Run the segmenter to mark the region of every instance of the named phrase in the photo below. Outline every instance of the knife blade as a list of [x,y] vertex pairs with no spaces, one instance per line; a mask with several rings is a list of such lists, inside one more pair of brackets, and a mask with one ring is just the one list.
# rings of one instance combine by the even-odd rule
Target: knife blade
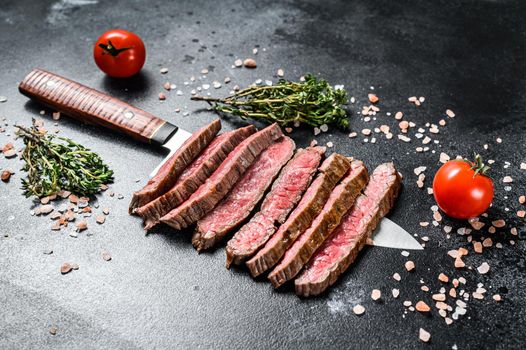
[[379,224],[373,233],[371,240],[368,241],[368,244],[376,246],[399,249],[416,250],[423,250],[422,245],[409,233],[397,224],[388,218],[384,217]]
[[185,130],[179,128],[175,134],[165,143],[161,146],[168,149],[169,151],[168,155],[164,158],[150,174],[149,176],[152,177],[156,174],[163,164],[179,149],[182,145],[192,134]]
[[140,141],[167,149],[169,154],[150,175],[153,176],[166,160],[190,137],[191,133],[149,113],[118,99],[58,75],[39,69],[34,69],[25,77],[19,85],[19,91],[23,94],[66,115],[86,123],[96,124],[128,135]]

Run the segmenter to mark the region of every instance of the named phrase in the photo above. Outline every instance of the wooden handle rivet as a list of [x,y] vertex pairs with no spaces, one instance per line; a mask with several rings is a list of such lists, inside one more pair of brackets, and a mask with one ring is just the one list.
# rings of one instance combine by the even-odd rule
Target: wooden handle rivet
[[130,111],[128,111],[124,113],[124,117],[127,117],[125,118],[130,119],[134,117],[134,113]]

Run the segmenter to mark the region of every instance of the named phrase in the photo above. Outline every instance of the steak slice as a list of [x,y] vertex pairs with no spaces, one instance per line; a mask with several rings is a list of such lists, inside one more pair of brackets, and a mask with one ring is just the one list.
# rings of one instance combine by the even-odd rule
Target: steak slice
[[274,287],[278,287],[296,276],[323,242],[339,224],[343,216],[351,207],[357,197],[365,186],[368,180],[368,175],[367,170],[361,161],[351,161],[351,168],[346,176],[334,189],[331,193],[321,212],[314,220],[311,226],[300,236],[296,240],[291,247],[284,255],[282,260],[268,276]]
[[196,222],[213,209],[217,204],[228,192],[233,187],[262,151],[267,148],[276,140],[283,136],[282,132],[277,124],[273,124],[252,135],[239,144],[228,156],[211,177],[192,194],[190,198],[161,218],[160,221],[178,230],[182,229]]
[[370,181],[363,194],[359,196],[353,208],[345,215],[340,225],[318,250],[311,259],[295,282],[295,289],[297,294],[305,297],[320,294],[336,281],[341,274],[350,266],[383,216],[385,216],[393,206],[401,187],[401,179],[392,163],[386,163],[377,167],[373,173]]
[[144,205],[168,191],[174,184],[183,171],[214,138],[221,128],[221,123],[218,118],[211,123],[194,132],[191,137],[186,140],[182,145],[162,166],[158,171],[148,182],[143,189],[134,193],[129,208],[129,213],[133,213],[135,209]]
[[286,219],[289,214],[300,200],[303,194],[309,185],[318,167],[325,150],[323,147],[309,147],[305,149],[300,149],[281,171],[278,177],[274,182],[270,191],[265,198],[258,213],[236,233],[232,239],[228,242],[226,250],[226,265],[228,269],[232,263],[239,264],[252,256],[260,247],[264,245],[267,241],[278,228],[275,226],[282,224]]
[[235,186],[221,202],[221,203],[197,223],[197,228],[192,238],[192,243],[198,251],[210,248],[225,237],[231,231],[245,220],[260,200],[281,169],[293,155],[295,147],[294,141],[288,137],[284,137],[280,140],[273,144],[261,153],[255,161]]
[[253,257],[246,264],[254,278],[277,264],[285,252],[294,242],[298,236],[302,234],[311,224],[314,219],[321,211],[331,192],[338,182],[347,172],[350,168],[350,163],[347,158],[337,153],[334,153],[324,161],[320,167],[318,175],[307,190],[298,205],[291,214],[286,221],[270,239],[264,247]]
[[135,210],[135,213],[143,218],[146,230],[150,229],[154,226],[159,223],[159,219],[191,196],[220,165],[230,152],[241,142],[256,131],[255,126],[249,126],[224,133],[215,138],[205,150],[185,169],[177,180],[175,184],[169,191],[145,205]]

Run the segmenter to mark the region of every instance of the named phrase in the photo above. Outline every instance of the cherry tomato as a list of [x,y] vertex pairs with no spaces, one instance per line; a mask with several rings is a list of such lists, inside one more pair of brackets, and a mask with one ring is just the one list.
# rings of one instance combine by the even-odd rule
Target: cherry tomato
[[97,65],[103,72],[112,77],[124,78],[132,76],[138,73],[141,69],[145,61],[146,53],[143,41],[135,34],[126,30],[117,29],[106,32],[100,36],[94,46],[94,58]]
[[433,183],[433,191],[435,199],[438,205],[448,216],[459,219],[467,219],[479,216],[487,210],[493,200],[494,190],[492,179],[485,174],[489,168],[483,164],[479,155],[476,155],[475,162],[470,162],[462,160],[455,160],[449,161],[440,168],[435,175]]

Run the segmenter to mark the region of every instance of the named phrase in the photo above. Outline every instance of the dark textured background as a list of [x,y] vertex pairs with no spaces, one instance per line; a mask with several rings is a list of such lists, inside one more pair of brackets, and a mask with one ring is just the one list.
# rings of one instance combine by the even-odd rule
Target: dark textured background
[[[436,138],[441,145],[431,145],[438,153],[415,154],[416,138],[409,144],[379,136],[376,144],[363,144],[361,136],[351,141],[343,132],[333,130],[318,137],[319,143],[334,142],[334,150],[363,159],[371,169],[381,162],[393,159],[405,177],[405,187],[391,218],[413,233],[431,238],[424,251],[410,253],[417,267],[412,275],[404,271],[401,251],[369,247],[331,292],[310,301],[297,298],[289,288],[276,292],[263,280],[254,283],[244,270],[225,270],[223,249],[199,257],[189,243],[189,233],[176,233],[164,227],[145,237],[138,219],[128,216],[126,209],[131,193],[143,184],[150,170],[163,158],[158,152],[101,129],[80,124],[63,117],[60,122],[61,133],[97,150],[116,172],[116,182],[111,189],[125,197],[122,201],[102,194],[97,201],[112,211],[102,227],[91,221],[89,229],[76,238],[68,237],[69,230],[50,232],[50,218],[29,216],[32,201],[23,197],[19,188],[21,162],[0,157],[0,168],[18,170],[9,184],[0,183],[0,348],[296,348],[416,348],[424,345],[417,339],[419,326],[432,332],[432,348],[524,348],[526,284],[525,277],[524,221],[516,220],[517,196],[525,193],[525,172],[518,169],[525,160],[526,50],[526,3],[519,1],[230,1],[23,1],[3,0],[0,5],[0,93],[9,99],[0,105],[0,115],[8,119],[7,133],[0,134],[0,145],[12,140],[12,126],[15,122],[28,124],[41,108],[17,93],[17,84],[34,66],[47,69],[119,97],[192,131],[215,118],[211,112],[194,112],[202,106],[189,101],[189,90],[183,83],[210,65],[208,82],[230,76],[235,84],[245,86],[258,78],[276,80],[275,71],[283,67],[287,78],[295,79],[307,72],[319,74],[335,84],[343,83],[358,103],[351,107],[353,130],[386,123],[396,130],[396,121],[384,113],[401,110],[419,125],[440,120],[448,107],[457,114]],[[474,150],[496,161],[493,171],[497,195],[489,217],[508,219],[508,227],[492,238],[503,243],[503,249],[487,248],[482,256],[471,253],[465,260],[469,267],[488,260],[492,271],[484,277],[471,270],[455,271],[446,250],[463,246],[470,247],[465,238],[454,234],[448,241],[440,228],[420,228],[419,221],[431,221],[432,198],[416,187],[413,167],[428,165],[426,185],[430,185],[440,152],[470,156]],[[106,78],[92,62],[92,44],[99,34],[112,27],[128,28],[143,37],[149,54],[142,74],[130,81],[116,81]],[[436,278],[441,270],[453,277],[465,276],[469,284],[464,288],[471,293],[482,282],[488,291],[485,301],[470,301],[467,315],[448,327],[435,311],[428,317],[413,312],[404,316],[403,300],[432,300],[419,289],[421,278],[436,292],[440,286]],[[363,123],[356,114],[365,103],[371,85],[379,93],[381,111],[375,123]],[[253,46],[259,45],[257,70],[231,69],[234,58],[251,56]],[[183,89],[183,97],[169,91],[167,101],[160,103],[156,97],[167,79]],[[80,263],[80,269],[62,277],[58,268],[65,261]],[[306,146],[313,134],[305,130],[292,134],[299,145]],[[518,226],[520,234],[514,247],[507,240],[510,225]],[[372,288],[382,289],[384,303],[371,302],[369,295]],[[427,97],[422,107],[416,108],[406,101],[412,95]],[[362,318],[354,315],[351,308],[360,301],[367,309]],[[516,179],[507,193],[501,179],[506,174]],[[102,250],[110,251],[114,259],[107,263],[100,258]],[[505,300],[499,305],[491,299],[492,293],[500,293]],[[390,294],[393,287],[401,289],[400,299],[394,300]],[[401,272],[402,283],[391,279],[393,272]],[[167,75],[158,74],[160,66],[171,69]],[[59,327],[56,337],[48,333],[51,326]],[[225,87],[212,93],[224,95],[229,91]],[[224,122],[224,130],[237,126],[231,122]],[[49,112],[43,118],[52,130]],[[52,255],[43,255],[45,248],[54,250]],[[457,228],[464,223],[445,221]],[[191,114],[175,113],[176,107]],[[512,163],[506,170],[504,160]]]

